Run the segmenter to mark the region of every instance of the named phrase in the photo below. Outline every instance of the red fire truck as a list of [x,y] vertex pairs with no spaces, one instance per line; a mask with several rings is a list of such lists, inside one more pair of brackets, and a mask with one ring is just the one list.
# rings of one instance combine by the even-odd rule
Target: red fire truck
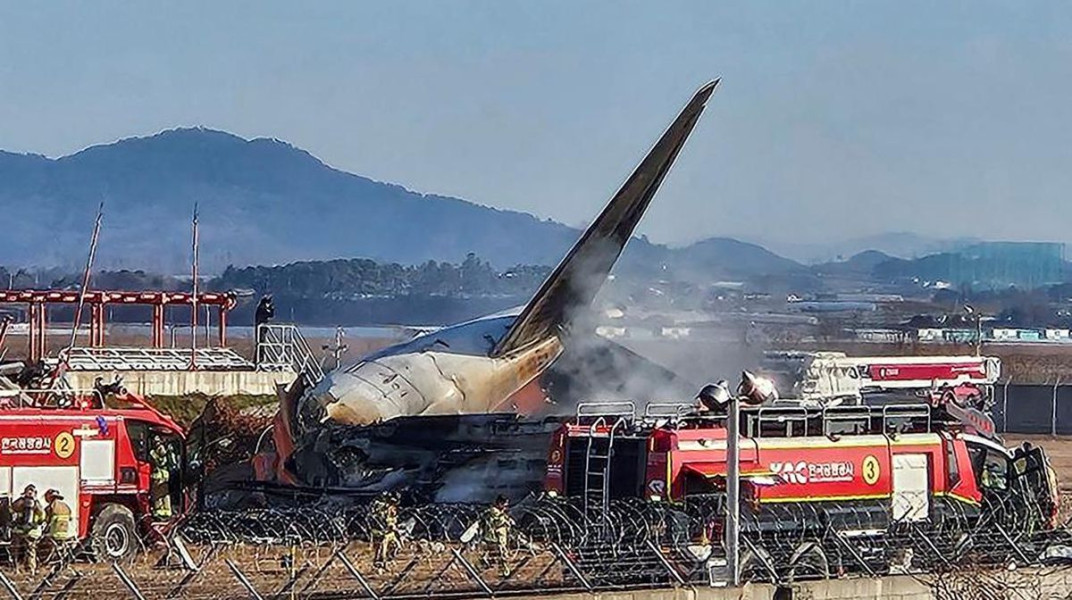
[[[960,406],[948,412],[940,394],[934,403],[832,406],[781,401],[740,409],[740,451],[742,536],[754,542],[755,549],[744,562],[761,560],[757,553],[767,553],[767,564],[797,568],[805,563],[816,575],[827,576],[846,569],[847,553],[871,562],[868,570],[890,568],[888,550],[896,530],[911,526],[951,548],[967,533],[993,526],[1015,534],[1054,528],[1057,511],[1056,479],[1041,449],[1028,446],[1008,450],[995,440],[992,427],[975,427],[986,416],[973,410],[966,421]],[[553,436],[545,488],[554,495],[575,498],[588,510],[606,510],[612,500],[641,498],[688,511],[690,506],[724,504],[727,448],[726,414],[672,410],[651,404],[642,417],[628,404],[580,406],[576,417]],[[711,522],[708,538],[717,540],[723,517],[721,510],[708,510],[703,517]]]
[[[116,386],[109,390],[106,386],[84,392],[61,390],[35,392],[15,389],[0,390],[0,502],[9,502],[18,497],[27,485],[33,484],[40,494],[49,489],[59,490],[72,510],[71,533],[88,542],[87,546],[96,556],[113,559],[126,557],[139,550],[139,540],[151,535],[158,523],[152,521],[151,475],[154,465],[153,448],[161,444],[166,449],[169,475],[168,493],[174,514],[179,513],[184,501],[181,483],[184,432],[177,424],[139,398]],[[121,404],[126,408],[105,407],[105,394],[110,405]]]

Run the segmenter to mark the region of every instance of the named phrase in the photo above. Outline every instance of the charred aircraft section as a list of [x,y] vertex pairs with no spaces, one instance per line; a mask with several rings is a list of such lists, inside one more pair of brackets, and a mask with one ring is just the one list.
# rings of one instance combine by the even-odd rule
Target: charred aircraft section
[[[546,468],[547,447],[562,418],[555,415],[571,414],[578,403],[590,398],[689,398],[696,388],[691,382],[619,345],[596,336],[568,344],[560,360],[512,400],[511,409],[525,403],[531,416],[521,417],[516,412],[488,414],[403,417],[368,426],[327,425],[308,429],[308,433],[301,437],[286,466],[302,486],[372,493],[387,489],[404,490],[413,497],[436,502],[486,502],[503,493],[516,501],[542,489]],[[317,423],[316,414],[301,417]]]

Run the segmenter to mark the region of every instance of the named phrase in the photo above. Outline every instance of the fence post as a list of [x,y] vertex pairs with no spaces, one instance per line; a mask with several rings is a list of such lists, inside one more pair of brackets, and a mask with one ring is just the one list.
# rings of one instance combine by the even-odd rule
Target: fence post
[[263,600],[262,596],[258,593],[250,581],[234,562],[229,558],[224,561],[236,578],[246,589],[254,600]]
[[570,560],[568,556],[558,544],[552,544],[552,547],[558,557],[567,567],[583,586],[589,593],[593,588],[574,563]]
[[1058,389],[1061,381],[1060,376],[1057,376],[1053,387],[1052,398],[1051,427],[1051,436],[1056,437],[1057,433],[1057,399]]
[[19,593],[13,582],[2,572],[0,572],[0,583],[12,598],[14,600],[23,600],[22,596]]
[[484,580],[480,576],[476,569],[466,560],[464,558],[457,549],[452,547],[451,551],[456,559],[460,561],[464,569],[469,575],[474,580],[478,583],[488,597],[493,597],[494,593]]
[[1011,378],[1005,381],[1003,396],[1003,415],[1002,432],[1003,434],[1008,433],[1007,426],[1008,428],[1008,389],[1011,382]]
[[379,597],[367,580],[356,568],[344,553],[339,553],[337,556],[346,569],[359,583],[365,590],[369,597],[375,600],[379,600]]
[[648,547],[656,556],[678,585],[684,586],[686,582],[678,571],[666,558],[658,547],[649,538],[646,542]]
[[146,599],[137,586],[129,577],[117,563],[113,562],[111,565],[112,569],[123,584],[137,600],[146,600]]

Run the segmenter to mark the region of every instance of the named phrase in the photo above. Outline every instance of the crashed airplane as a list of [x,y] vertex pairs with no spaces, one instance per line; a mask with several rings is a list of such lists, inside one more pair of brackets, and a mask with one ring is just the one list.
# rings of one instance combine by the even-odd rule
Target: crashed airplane
[[325,432],[341,427],[372,426],[372,431],[399,418],[534,412],[544,400],[539,390],[533,390],[537,380],[563,352],[563,337],[575,319],[589,307],[623,250],[718,84],[717,80],[701,87],[525,307],[439,329],[365,356],[355,364],[330,373],[312,388],[305,388],[300,380],[283,394],[274,429],[277,474],[303,470],[280,468],[296,449],[317,454],[340,450]]

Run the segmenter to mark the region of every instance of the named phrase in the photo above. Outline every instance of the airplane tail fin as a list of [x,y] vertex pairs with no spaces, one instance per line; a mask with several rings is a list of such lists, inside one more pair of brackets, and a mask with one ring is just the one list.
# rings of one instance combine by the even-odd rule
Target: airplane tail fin
[[491,353],[492,358],[509,354],[557,332],[566,324],[575,309],[590,304],[617,260],[693,128],[720,80],[715,80],[701,87],[596,219],[587,229],[525,307],[504,337],[497,343]]

